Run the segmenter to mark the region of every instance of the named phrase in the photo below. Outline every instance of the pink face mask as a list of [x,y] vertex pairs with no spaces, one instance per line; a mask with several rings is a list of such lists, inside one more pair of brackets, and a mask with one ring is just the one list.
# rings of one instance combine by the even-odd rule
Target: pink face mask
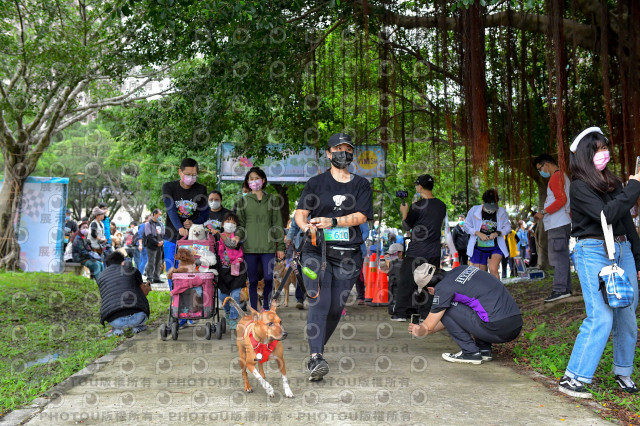
[[196,183],[197,179],[197,177],[193,176],[183,175],[183,183],[188,186],[190,186]]
[[249,185],[250,189],[256,191],[262,189],[262,187],[263,183],[261,179],[259,180],[257,180],[249,181]]
[[86,236],[88,233],[88,229],[84,228],[86,229],[83,229],[80,231],[82,235]]
[[608,150],[606,151],[600,151],[595,154],[593,158],[593,161],[596,168],[600,171],[602,171],[607,165],[610,159],[610,154]]

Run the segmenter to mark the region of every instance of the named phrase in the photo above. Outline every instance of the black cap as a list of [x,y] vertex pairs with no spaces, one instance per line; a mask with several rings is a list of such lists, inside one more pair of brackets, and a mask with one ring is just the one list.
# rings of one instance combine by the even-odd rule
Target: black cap
[[434,185],[434,180],[432,176],[428,174],[424,174],[420,176],[419,176],[414,183],[416,185],[421,185],[424,189],[428,190],[432,190]]
[[331,135],[328,141],[328,148],[329,148],[340,145],[341,144],[347,144],[353,148],[355,148],[355,147],[352,140],[350,136],[344,133],[338,133]]

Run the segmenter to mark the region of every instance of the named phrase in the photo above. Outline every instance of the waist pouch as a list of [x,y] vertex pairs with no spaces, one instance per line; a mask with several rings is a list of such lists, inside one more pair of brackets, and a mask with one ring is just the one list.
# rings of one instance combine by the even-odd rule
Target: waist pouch
[[339,263],[348,259],[352,259],[358,255],[362,259],[360,248],[358,247],[348,247],[332,246],[327,243],[326,252],[326,258],[333,263]]

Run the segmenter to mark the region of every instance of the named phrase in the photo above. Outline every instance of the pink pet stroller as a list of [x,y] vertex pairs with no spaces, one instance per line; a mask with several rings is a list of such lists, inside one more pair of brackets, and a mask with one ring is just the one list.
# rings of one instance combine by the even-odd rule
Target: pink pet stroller
[[[166,340],[170,331],[173,340],[178,340],[179,320],[204,320],[211,319],[211,322],[205,322],[205,337],[208,341],[215,332],[217,339],[222,339],[222,335],[226,330],[226,322],[224,318],[220,319],[217,293],[215,283],[216,276],[213,271],[216,268],[212,267],[204,272],[182,273],[174,273],[172,277],[171,304],[169,310],[169,316],[168,323],[160,325],[160,333],[162,340]],[[215,240],[188,240],[184,239],[177,241],[176,248],[188,248],[193,252],[198,264],[198,260],[215,254]]]

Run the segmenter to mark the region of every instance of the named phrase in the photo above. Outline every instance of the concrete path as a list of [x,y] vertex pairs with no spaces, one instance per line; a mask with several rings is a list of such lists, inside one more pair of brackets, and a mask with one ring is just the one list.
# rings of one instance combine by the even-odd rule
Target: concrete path
[[323,382],[309,383],[304,369],[309,355],[303,332],[307,311],[299,311],[291,306],[278,311],[290,336],[284,342],[288,376],[295,399],[284,398],[281,379],[274,362],[267,363],[266,377],[276,390],[276,396],[270,399],[252,377],[254,392],[245,395],[238,366],[235,338],[229,332],[220,340],[204,341],[204,327],[193,327],[182,330],[177,341],[161,341],[157,329],[142,333],[129,340],[115,351],[73,377],[54,391],[58,398],[53,399],[29,421],[29,425],[121,423],[154,425],[175,424],[281,424],[286,425],[437,424],[572,424],[576,425],[607,424],[591,410],[566,397],[555,394],[536,382],[495,361],[478,366],[453,364],[441,359],[441,352],[458,352],[457,348],[445,333],[421,339],[412,339],[407,330],[407,323],[390,322],[385,308],[351,306],[326,349],[325,356],[332,370]]

